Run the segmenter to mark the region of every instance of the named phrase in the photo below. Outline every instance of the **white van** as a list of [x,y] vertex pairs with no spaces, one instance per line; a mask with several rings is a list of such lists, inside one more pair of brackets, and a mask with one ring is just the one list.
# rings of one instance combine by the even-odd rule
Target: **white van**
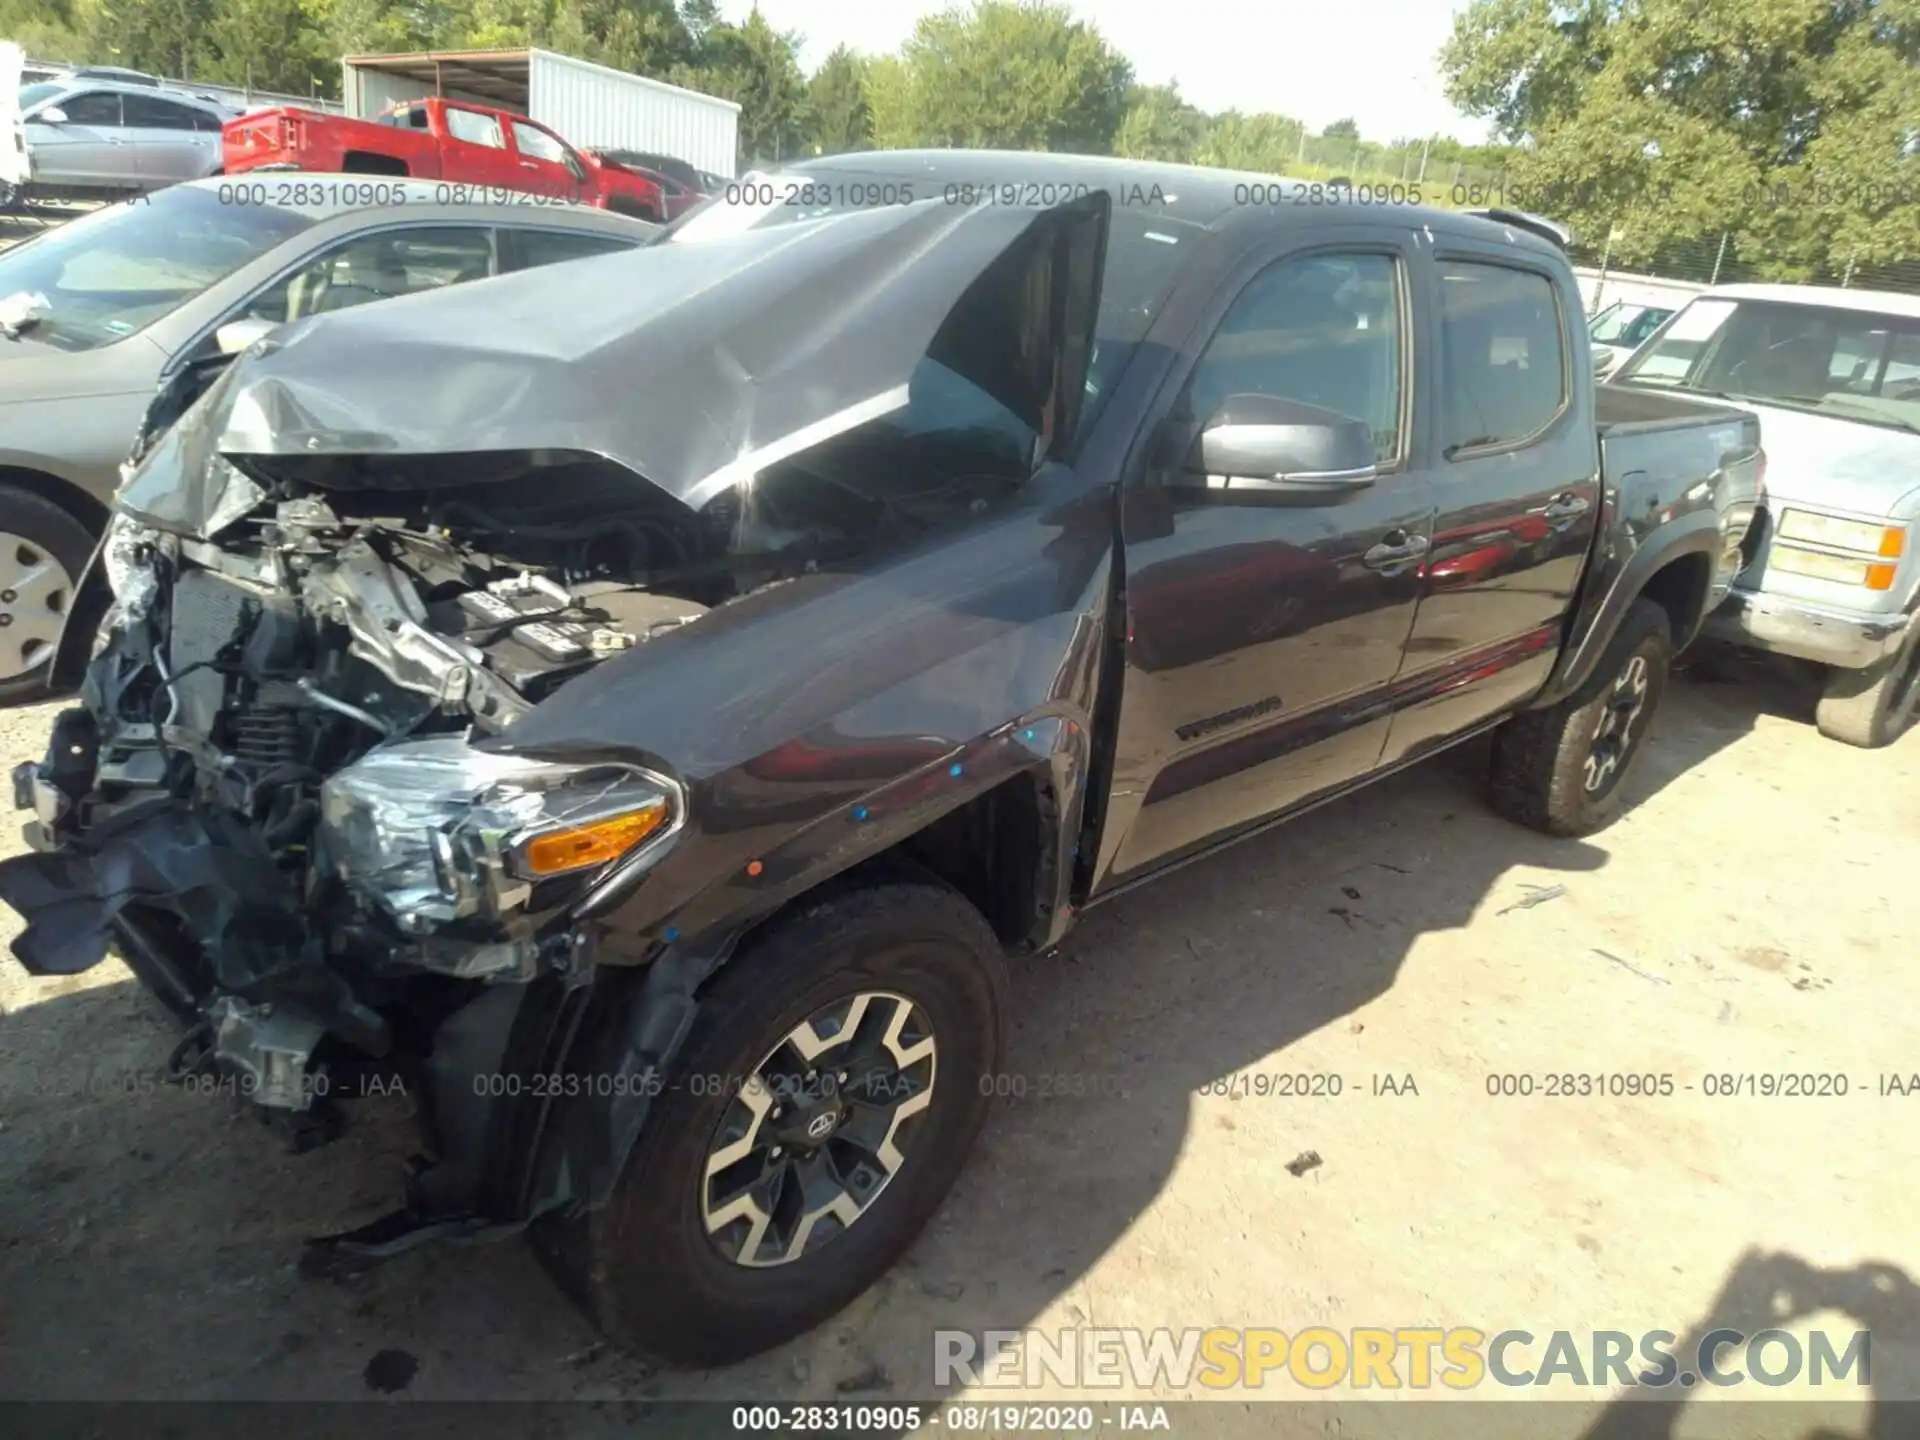
[[1920,705],[1920,339],[1920,296],[1850,289],[1784,285],[1727,285],[1693,299],[1624,361],[1608,383],[1690,391],[1730,401],[1762,416],[1767,515],[1730,598],[1709,622],[1707,633],[1831,667],[1817,715],[1821,733],[1856,746],[1885,746],[1912,724]]

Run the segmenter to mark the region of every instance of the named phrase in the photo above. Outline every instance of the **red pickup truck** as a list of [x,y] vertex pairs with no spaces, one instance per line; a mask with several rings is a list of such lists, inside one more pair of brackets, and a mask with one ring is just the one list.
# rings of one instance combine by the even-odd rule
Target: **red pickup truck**
[[512,190],[588,204],[658,222],[666,218],[666,205],[658,182],[598,155],[577,150],[550,130],[525,116],[495,108],[431,97],[397,104],[373,120],[355,119],[293,107],[270,108],[228,121],[223,128],[223,166],[227,175],[265,168],[421,177],[487,190]]

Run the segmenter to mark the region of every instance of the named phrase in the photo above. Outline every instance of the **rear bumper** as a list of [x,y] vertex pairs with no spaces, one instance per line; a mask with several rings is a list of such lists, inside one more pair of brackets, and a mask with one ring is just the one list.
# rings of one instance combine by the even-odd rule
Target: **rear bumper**
[[1820,608],[1759,593],[1736,591],[1705,621],[1704,636],[1768,652],[1850,669],[1864,669],[1897,650],[1914,619],[1913,614],[1869,615]]

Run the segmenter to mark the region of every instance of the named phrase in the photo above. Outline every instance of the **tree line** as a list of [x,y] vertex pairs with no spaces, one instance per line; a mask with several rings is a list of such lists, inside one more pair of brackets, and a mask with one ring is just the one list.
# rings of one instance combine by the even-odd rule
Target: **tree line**
[[[853,149],[957,146],[1112,154],[1307,177],[1346,173],[1358,182],[1426,179],[1428,196],[1463,175],[1485,186],[1488,204],[1505,198],[1552,215],[1622,263],[1646,262],[1677,245],[1732,244],[1746,268],[1788,279],[1920,258],[1920,0],[1471,0],[1435,62],[1456,107],[1491,122],[1495,143],[1473,147],[1439,136],[1366,141],[1350,118],[1309,134],[1303,122],[1276,111],[1204,113],[1170,85],[1146,85],[1091,21],[1060,0],[982,0],[923,18],[895,53],[867,55],[839,47],[809,76],[799,62],[802,36],[774,29],[757,9],[738,25],[723,20],[713,0],[281,0],[0,0],[0,31],[40,57],[126,65],[189,78],[304,94],[337,94],[341,54],[541,46],[739,101],[742,163],[761,164]],[[1356,45],[1356,83],[1365,83],[1365,45]]]
[[286,93],[336,96],[342,54],[540,46],[739,101],[742,162],[751,164],[854,149],[941,146],[1060,150],[1219,165],[1269,173],[1332,171],[1412,175],[1420,159],[1434,169],[1467,164],[1494,173],[1501,153],[1445,139],[1368,142],[1350,118],[1311,134],[1300,121],[1278,113],[1202,113],[1174,87],[1139,84],[1130,63],[1087,21],[1056,0],[989,0],[925,18],[897,53],[868,56],[841,46],[808,75],[798,61],[803,36],[774,29],[756,8],[740,25],[723,21],[714,0],[478,0],[457,7],[443,0],[0,0],[0,34],[20,41],[34,57],[126,66],[186,78]]

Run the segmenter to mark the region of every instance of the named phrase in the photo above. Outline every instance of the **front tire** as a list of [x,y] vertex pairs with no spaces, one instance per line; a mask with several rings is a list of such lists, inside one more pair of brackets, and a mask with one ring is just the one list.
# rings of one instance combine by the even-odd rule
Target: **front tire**
[[1494,735],[1490,795],[1494,808],[1509,819],[1550,835],[1575,836],[1590,833],[1610,822],[1621,805],[1624,786],[1667,685],[1674,647],[1667,613],[1648,599],[1635,600],[1592,676],[1571,696],[1554,707],[1519,714],[1501,725]]
[[988,1110],[991,1076],[1000,1063],[1007,1005],[1005,963],[998,941],[979,913],[956,893],[933,884],[891,883],[814,898],[774,921],[709,986],[679,1062],[652,1108],[610,1203],[602,1210],[536,1226],[535,1243],[561,1283],[615,1341],[671,1363],[706,1367],[732,1363],[801,1335],[851,1302],[890,1269],[919,1233],[954,1183]]
[[1920,714],[1920,619],[1915,620],[1901,649],[1874,665],[1859,670],[1832,669],[1816,710],[1816,725],[1821,735],[1858,748],[1881,748],[1900,738]]
[[60,506],[38,494],[8,485],[0,485],[0,706],[44,698],[60,633],[77,600],[78,584],[95,543],[87,528]]

